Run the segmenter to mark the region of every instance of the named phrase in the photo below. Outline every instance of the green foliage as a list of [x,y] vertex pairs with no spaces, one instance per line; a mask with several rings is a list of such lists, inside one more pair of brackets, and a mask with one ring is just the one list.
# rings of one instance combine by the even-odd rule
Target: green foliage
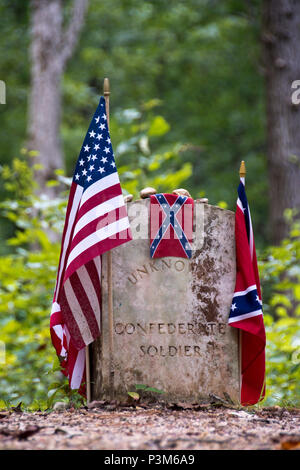
[[278,403],[295,406],[300,406],[300,287],[300,221],[292,223],[289,239],[285,239],[280,246],[271,247],[266,251],[265,260],[260,263],[263,286],[264,316],[267,338],[266,360],[267,368],[267,398],[265,403],[270,404]]
[[[253,214],[257,245],[265,245],[268,239],[266,219],[268,206],[267,193],[264,123],[264,79],[261,69],[260,17],[262,1],[227,0],[212,3],[206,0],[165,1],[114,0],[113,9],[111,0],[90,0],[85,25],[75,52],[65,71],[62,84],[63,98],[61,134],[68,176],[72,173],[88,120],[96,108],[104,76],[109,76],[111,83],[111,106],[112,124],[117,122],[116,115],[118,111],[131,108],[150,110],[154,102],[157,108],[157,114],[148,130],[148,137],[156,139],[157,128],[163,133],[168,150],[173,150],[174,142],[182,142],[178,156],[185,165],[186,184],[193,197],[208,197],[212,204],[225,200],[229,209],[235,207],[239,163],[242,158],[247,162],[248,198],[255,201],[256,209]],[[0,107],[1,120],[0,135],[1,142],[0,163],[11,162],[26,139],[26,127],[27,105],[30,88],[29,72],[30,60],[23,59],[29,56],[30,24],[29,3],[5,0],[0,7],[4,45],[0,50],[1,79],[7,83],[7,105]],[[124,155],[123,163],[136,171],[145,160],[131,161],[131,153]],[[5,239],[11,232],[11,225],[2,223],[0,238]],[[65,23],[67,23],[72,2],[63,2]],[[124,140],[124,135],[117,138],[114,125],[112,136],[114,146]],[[127,179],[128,191],[133,193],[138,189]],[[164,188],[162,179],[152,182]],[[160,154],[151,143],[153,155]],[[4,197],[5,190],[0,188],[0,199]]]
[[[44,198],[37,198],[33,193],[33,171],[24,160],[15,159],[10,170],[6,165],[2,171],[2,178],[7,189],[14,197],[1,203],[1,213],[15,225],[15,235],[6,242],[11,253],[1,256],[0,285],[0,340],[5,343],[5,364],[0,364],[0,381],[1,399],[14,403],[21,400],[26,406],[36,400],[46,399],[46,389],[54,379],[46,374],[57,359],[50,341],[49,320],[59,254],[59,243],[51,242],[51,233],[62,232],[66,199],[60,198],[50,201]],[[61,374],[57,372],[59,379]]]
[[122,179],[122,186],[125,191],[138,197],[141,189],[146,186],[152,186],[162,192],[169,192],[179,187],[185,181],[189,178],[192,173],[192,167],[191,163],[182,161],[182,145],[178,143],[170,144],[167,139],[167,135],[170,130],[170,126],[162,116],[154,114],[154,110],[158,103],[153,100],[144,104],[140,110],[134,109],[127,109],[123,111],[119,111],[111,120],[111,133],[114,137],[115,147],[115,152],[118,164],[118,170]]
[[136,384],[135,387],[135,389],[139,391],[140,393],[129,391],[128,394],[133,400],[138,401],[140,400],[141,396],[141,392],[143,396],[149,396],[149,394],[163,394],[166,392],[165,391],[158,389],[154,387],[149,387],[148,385],[142,384]]
[[158,389],[154,387],[151,387],[147,385],[143,384],[136,384],[135,387],[137,390],[141,390],[145,392],[150,392],[154,393],[163,394],[165,393],[165,391]]
[[72,83],[80,90],[78,98],[68,94],[68,106],[64,107],[65,150],[68,162],[73,154],[69,151],[74,130],[74,100],[78,114],[86,111],[87,101],[83,101],[84,89],[91,107],[93,98],[101,91],[101,77],[109,75],[111,82],[111,111],[142,106],[155,96],[159,114],[164,116],[171,127],[165,138],[171,145],[178,141],[182,143],[180,157],[183,162],[192,164],[192,170],[186,184],[193,197],[208,197],[212,204],[225,200],[230,208],[235,209],[236,194],[233,190],[238,184],[238,172],[240,160],[246,160],[248,171],[248,198],[256,201],[256,210],[253,215],[258,246],[266,242],[268,236],[266,220],[268,199],[260,196],[267,193],[265,146],[265,133],[264,82],[258,66],[261,58],[260,27],[261,2],[254,1],[250,4],[241,0],[228,0],[214,4],[206,0],[192,0],[169,2],[165,0],[146,2],[135,0],[115,0],[113,10],[110,2],[91,0],[89,13],[78,51],[74,57],[66,75],[68,86]]

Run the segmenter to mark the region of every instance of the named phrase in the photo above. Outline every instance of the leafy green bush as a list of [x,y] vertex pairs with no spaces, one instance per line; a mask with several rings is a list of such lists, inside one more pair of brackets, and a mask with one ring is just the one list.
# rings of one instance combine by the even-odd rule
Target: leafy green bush
[[62,231],[66,199],[61,197],[50,201],[45,198],[35,196],[33,190],[33,171],[24,160],[15,159],[11,168],[3,167],[2,176],[7,189],[14,198],[1,203],[2,215],[9,219],[15,226],[15,236],[7,241],[11,253],[1,256],[0,287],[1,302],[0,307],[0,338],[5,344],[5,364],[0,364],[1,399],[14,403],[18,401],[28,404],[35,400],[47,398],[47,389],[53,379],[47,372],[51,370],[56,358],[49,336],[49,318],[57,268],[60,244],[56,242],[51,242],[50,233],[57,233]]
[[[265,258],[260,264],[260,268],[263,292],[264,318],[267,338],[266,361],[267,397],[264,404],[270,404],[279,403],[284,405],[300,406],[300,221],[293,222],[289,238],[285,239],[279,246],[271,247],[266,251]],[[292,212],[287,210],[287,216],[291,219]]]
[[167,140],[167,135],[170,130],[170,126],[162,116],[155,114],[154,109],[160,104],[159,100],[151,100],[143,105],[140,109],[129,109],[118,112],[112,118],[110,123],[111,133],[116,141],[115,152],[118,164],[118,170],[121,176],[123,189],[138,198],[141,188],[148,186],[154,187],[159,192],[168,192],[180,187],[182,182],[188,179],[192,174],[192,164],[183,160],[182,153],[187,149],[184,145],[177,143],[170,145]]

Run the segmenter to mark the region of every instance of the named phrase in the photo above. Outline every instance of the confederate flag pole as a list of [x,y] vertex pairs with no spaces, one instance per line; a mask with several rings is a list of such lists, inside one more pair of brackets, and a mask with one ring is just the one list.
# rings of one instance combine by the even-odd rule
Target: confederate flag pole
[[[113,307],[112,284],[112,258],[110,249],[107,253],[107,265],[108,287],[108,311],[109,333],[109,345],[110,367],[110,382],[111,398],[113,398],[113,378],[114,374],[113,359]],[[90,369],[90,355],[89,346],[86,346],[85,350],[86,368],[86,387],[87,403],[91,402],[91,392]],[[109,131],[109,104],[110,90],[109,79],[105,77],[103,87],[103,92],[105,100],[106,113],[107,119],[107,127]]]
[[[242,332],[239,328],[238,333],[238,344],[239,364],[239,389],[240,397],[241,399],[242,381]],[[246,161],[242,160],[240,165],[239,174],[241,180],[241,178],[245,179],[246,175],[246,169],[245,162]]]
[[235,232],[236,258],[237,266],[235,287],[228,322],[231,326],[238,329],[240,338],[241,390],[241,402],[242,406],[254,405],[265,397],[265,352],[266,338],[263,317],[262,303],[260,283],[250,211],[245,191],[245,179],[246,171],[244,162],[242,162],[240,169],[240,183],[238,187],[238,195],[235,219]]

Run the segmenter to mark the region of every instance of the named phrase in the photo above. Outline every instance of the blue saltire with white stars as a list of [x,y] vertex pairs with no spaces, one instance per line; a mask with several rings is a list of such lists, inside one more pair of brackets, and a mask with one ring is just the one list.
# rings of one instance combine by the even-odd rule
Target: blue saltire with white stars
[[174,204],[171,207],[164,195],[165,194],[160,193],[155,195],[156,198],[165,215],[165,218],[161,224],[156,235],[153,240],[150,246],[150,256],[153,257],[155,252],[169,227],[172,226],[183,248],[188,258],[192,258],[192,249],[190,244],[181,226],[176,217],[176,215],[179,211],[187,199],[187,196],[179,196]]

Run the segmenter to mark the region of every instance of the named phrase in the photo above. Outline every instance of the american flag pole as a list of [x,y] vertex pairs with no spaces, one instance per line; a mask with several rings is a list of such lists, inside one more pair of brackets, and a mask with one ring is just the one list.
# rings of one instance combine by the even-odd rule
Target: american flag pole
[[[109,330],[110,367],[110,377],[114,373],[112,360],[113,354],[113,324],[112,289],[112,265],[111,250],[107,254],[107,262],[108,284],[108,308]],[[86,372],[86,383],[87,403],[90,403],[91,399],[91,392],[90,369],[90,353],[89,346],[85,346]],[[103,85],[103,92],[105,100],[106,113],[107,117],[107,127],[109,131],[109,104],[110,88],[109,79],[105,77]]]
[[[110,394],[110,399],[113,400],[114,396],[114,365],[113,358],[114,352],[113,329],[113,301],[112,278],[112,254],[109,250],[106,255],[107,265],[107,282],[108,304],[108,309],[107,313],[108,317],[109,337],[108,339],[109,343],[109,372]],[[109,78],[104,79],[103,91],[105,102],[107,118],[107,126],[109,131],[109,113],[110,87]]]
[[87,404],[91,402],[91,390],[90,371],[90,356],[89,345],[85,347],[85,358],[86,376],[86,390]]

